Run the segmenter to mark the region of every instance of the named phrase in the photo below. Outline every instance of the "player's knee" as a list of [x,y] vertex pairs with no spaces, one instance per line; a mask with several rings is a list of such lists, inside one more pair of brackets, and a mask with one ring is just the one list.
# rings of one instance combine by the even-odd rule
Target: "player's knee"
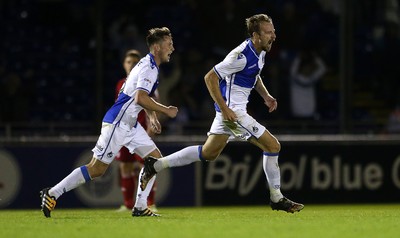
[[202,156],[203,159],[207,161],[212,161],[216,160],[219,155],[219,153],[211,152],[212,153],[203,151]]
[[281,145],[278,140],[273,141],[275,142],[269,144],[267,147],[267,151],[273,153],[279,153],[281,149]]
[[89,170],[90,177],[93,179],[99,177],[101,177],[104,173],[104,171],[98,170]]
[[92,179],[103,176],[107,168],[108,167],[100,166],[99,166],[95,164],[90,164],[88,165],[87,166],[87,167],[89,174]]
[[281,143],[280,145],[279,141],[276,140],[275,143],[272,144],[270,150],[271,148],[271,152],[276,153],[280,152],[281,148]]
[[95,171],[91,173],[90,176],[92,179],[99,177],[101,177],[104,173],[96,171]]

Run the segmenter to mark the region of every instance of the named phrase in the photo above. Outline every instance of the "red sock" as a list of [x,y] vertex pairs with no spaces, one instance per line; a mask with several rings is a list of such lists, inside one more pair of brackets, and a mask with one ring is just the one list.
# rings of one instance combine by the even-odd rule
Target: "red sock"
[[132,209],[134,205],[134,192],[136,185],[136,180],[133,178],[135,177],[121,177],[121,190],[123,195],[124,203],[124,204],[127,208]]

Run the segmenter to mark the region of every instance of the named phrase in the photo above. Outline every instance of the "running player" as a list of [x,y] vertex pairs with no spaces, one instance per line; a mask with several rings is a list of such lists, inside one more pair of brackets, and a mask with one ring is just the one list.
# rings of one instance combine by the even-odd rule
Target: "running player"
[[274,26],[271,18],[264,14],[258,14],[246,19],[247,31],[250,37],[230,52],[223,61],[218,64],[205,75],[205,83],[212,98],[215,102],[216,115],[208,134],[208,138],[203,145],[190,146],[163,158],[159,159],[149,157],[145,161],[144,173],[140,180],[141,189],[145,189],[147,184],[153,176],[164,168],[182,166],[198,161],[212,161],[216,159],[225,147],[231,136],[248,141],[263,150],[263,167],[270,190],[270,204],[273,210],[282,210],[292,213],[303,209],[304,205],[292,201],[283,196],[280,189],[280,171],[278,163],[278,158],[281,147],[279,141],[263,126],[247,113],[247,105],[249,96],[253,88],[263,99],[270,113],[277,109],[277,101],[266,89],[260,76],[264,63],[266,52],[269,52],[276,38]]
[[[119,167],[120,185],[124,203],[117,211],[121,212],[128,211],[132,210],[135,202],[134,195],[136,194],[135,190],[137,186],[138,177],[140,170],[143,166],[143,159],[139,155],[135,154],[131,154],[126,147],[122,147],[117,155],[114,160],[119,161]],[[138,50],[132,49],[126,52],[125,57],[123,61],[123,67],[127,76],[134,66],[141,60],[141,54]],[[148,118],[144,109],[138,114],[138,118],[137,120],[143,127],[152,138],[155,134],[151,127],[147,127],[148,123]],[[155,195],[156,185],[154,184],[152,189],[148,197],[148,207],[154,212],[158,212],[155,204]],[[115,100],[117,100],[122,87],[126,81],[126,77],[119,80],[116,85],[115,92]],[[157,90],[156,89],[154,97],[157,101],[158,96],[157,95]]]
[[[95,178],[103,175],[117,154],[121,147],[125,146],[132,153],[136,153],[143,158],[149,156],[160,158],[161,153],[154,142],[139,123],[137,123],[138,113],[143,109],[145,109],[150,119],[150,125],[157,133],[161,133],[161,126],[158,120],[156,112],[162,113],[171,118],[176,117],[179,108],[172,106],[166,106],[158,102],[151,98],[158,85],[159,64],[169,62],[171,54],[174,50],[172,36],[170,30],[166,27],[160,28],[153,28],[149,30],[146,39],[150,52],[144,57],[139,62],[132,70],[129,75],[126,82],[122,88],[117,100],[104,116],[100,135],[95,147],[93,149],[93,157],[89,163],[75,169],[61,181],[53,187],[49,188],[45,188],[41,190],[42,205],[41,205],[43,213],[47,217],[51,217],[51,211],[55,208],[57,199],[63,194]],[[149,209],[147,203],[147,199],[155,179],[149,180],[147,189],[143,190],[138,189],[136,203],[131,215],[135,217],[142,216],[159,216]]]

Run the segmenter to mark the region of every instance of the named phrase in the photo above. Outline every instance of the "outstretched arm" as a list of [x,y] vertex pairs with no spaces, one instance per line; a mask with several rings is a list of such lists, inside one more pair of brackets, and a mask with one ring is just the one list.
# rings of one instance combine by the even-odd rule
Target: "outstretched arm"
[[265,104],[268,106],[269,110],[269,112],[271,112],[277,109],[277,100],[273,97],[270,94],[266,88],[260,76],[258,74],[257,79],[257,81],[255,87],[255,89],[264,100],[264,104]]

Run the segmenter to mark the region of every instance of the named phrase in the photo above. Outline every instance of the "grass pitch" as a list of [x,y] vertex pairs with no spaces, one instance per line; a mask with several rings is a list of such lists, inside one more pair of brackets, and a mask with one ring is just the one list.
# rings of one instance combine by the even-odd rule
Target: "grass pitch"
[[0,237],[36,237],[40,238],[53,237],[93,237],[100,238],[104,237],[111,238],[123,237],[170,238],[224,238],[243,237],[254,238],[258,237],[269,238],[303,237],[308,238],[357,238],[393,238],[399,238],[400,210],[400,204],[386,205],[370,204],[372,205],[307,205],[301,212],[292,214],[280,211],[273,211],[267,206],[225,207],[205,207],[159,208],[161,217],[148,217],[132,218],[129,212],[119,213],[112,209],[57,209],[52,212],[52,218],[45,218],[40,210],[0,210]]

